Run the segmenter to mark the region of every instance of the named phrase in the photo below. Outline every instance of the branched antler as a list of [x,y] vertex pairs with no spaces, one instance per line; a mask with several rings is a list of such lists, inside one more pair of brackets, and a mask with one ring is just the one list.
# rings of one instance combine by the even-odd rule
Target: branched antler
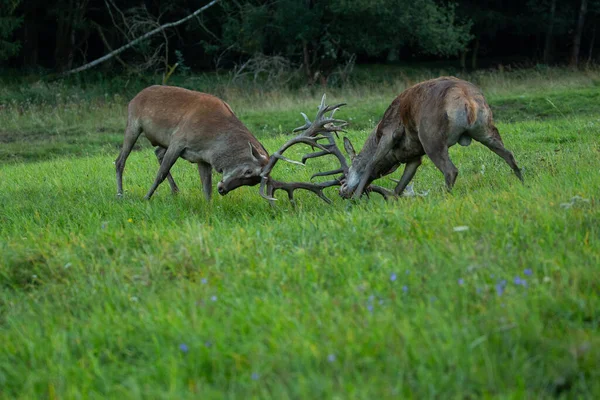
[[[271,202],[277,200],[273,197],[275,190],[285,190],[288,194],[289,199],[293,202],[293,192],[297,189],[301,189],[311,191],[328,203],[332,201],[324,195],[323,189],[340,185],[340,179],[337,179],[319,183],[295,182],[283,182],[277,181],[270,177],[271,171],[279,159],[296,164],[304,165],[308,159],[315,158],[331,154],[335,156],[340,163],[340,168],[333,170],[314,174],[311,178],[322,176],[327,176],[341,173],[345,176],[348,171],[347,161],[337,146],[333,135],[341,131],[348,125],[346,121],[334,118],[335,112],[346,103],[342,103],[332,106],[325,105],[326,97],[324,93],[314,122],[310,121],[306,114],[301,113],[305,120],[306,124],[293,130],[293,132],[302,132],[287,142],[277,151],[271,155],[269,162],[260,174],[262,178],[259,190],[260,195]],[[304,155],[301,162],[291,160],[282,154],[292,146],[300,143],[306,144],[314,148],[318,148],[320,151]],[[328,140],[325,144],[318,143],[321,140]],[[331,112],[330,117],[326,116],[327,112]]]

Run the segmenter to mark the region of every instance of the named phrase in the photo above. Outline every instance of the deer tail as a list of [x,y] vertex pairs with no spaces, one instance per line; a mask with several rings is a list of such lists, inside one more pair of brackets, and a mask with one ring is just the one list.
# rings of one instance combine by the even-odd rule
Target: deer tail
[[477,118],[478,106],[477,104],[472,97],[468,96],[466,96],[465,101],[465,110],[467,117],[467,121],[469,125],[470,126],[471,126],[476,122]]

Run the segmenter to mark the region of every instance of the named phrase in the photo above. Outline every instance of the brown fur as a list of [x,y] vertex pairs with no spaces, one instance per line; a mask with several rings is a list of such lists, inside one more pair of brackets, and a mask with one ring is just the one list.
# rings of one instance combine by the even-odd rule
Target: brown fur
[[[414,175],[421,162],[421,157],[426,153],[444,174],[448,189],[452,188],[458,172],[448,155],[448,148],[458,142],[467,146],[472,139],[479,141],[503,158],[511,167],[517,176],[522,179],[520,171],[511,152],[505,149],[499,134],[493,123],[492,113],[481,91],[472,84],[454,77],[441,77],[416,84],[402,92],[391,104],[385,112],[382,119],[367,140],[361,152],[355,157],[349,171],[346,184],[342,186],[340,193],[343,197],[354,196],[359,197],[372,181],[393,171],[402,163],[408,164],[395,192],[401,194]],[[360,179],[357,183],[357,175]]]
[[169,171],[177,158],[181,157],[193,163],[197,163],[206,197],[210,198],[212,192],[211,179],[211,169],[224,174],[224,179],[218,185],[220,194],[224,194],[242,185],[254,185],[260,182],[260,172],[262,167],[267,164],[269,156],[266,150],[235,115],[230,106],[220,99],[211,95],[171,86],[151,86],[141,91],[129,104],[128,122],[122,151],[116,161],[118,194],[122,194],[122,172],[127,158],[135,142],[142,132],[157,149],[156,153],[161,166],[155,182],[146,197],[150,198],[156,188],[164,179],[168,179],[173,192],[179,191]]

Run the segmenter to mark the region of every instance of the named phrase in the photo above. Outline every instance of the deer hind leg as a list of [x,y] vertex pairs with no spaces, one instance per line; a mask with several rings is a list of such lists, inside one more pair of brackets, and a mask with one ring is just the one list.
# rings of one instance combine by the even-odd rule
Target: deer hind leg
[[138,123],[133,121],[129,118],[124,136],[124,140],[121,151],[115,162],[116,173],[117,189],[117,195],[121,197],[123,192],[122,185],[122,177],[126,161],[142,131],[142,130]]
[[212,196],[212,167],[209,163],[199,162],[198,165],[198,169],[203,189],[204,194],[207,201],[210,201]]
[[410,182],[413,178],[418,168],[422,162],[422,158],[418,156],[418,158],[410,161],[406,164],[402,175],[394,191],[394,193],[398,196],[402,194]]
[[494,126],[490,132],[486,136],[480,137],[475,137],[475,139],[487,147],[492,151],[505,160],[505,161],[511,168],[517,177],[523,182],[522,174],[520,169],[516,163],[515,159],[511,151],[510,151],[505,148],[501,138],[496,128]]
[[440,171],[444,174],[446,186],[448,191],[451,191],[457,178],[458,170],[449,157],[447,141],[447,134],[429,135],[421,133],[425,131],[421,127],[419,130],[419,137],[426,154]]
[[[170,172],[167,175],[167,179],[171,188],[172,194],[176,194],[180,191],[174,180]],[[165,148],[161,147],[156,147],[155,152],[157,158],[160,166],[162,164],[166,150]]]
[[165,180],[168,175],[171,168],[182,153],[185,148],[175,143],[171,143],[171,145],[167,149],[163,156],[163,159],[161,163],[155,180],[152,186],[144,198],[149,200],[159,185]]

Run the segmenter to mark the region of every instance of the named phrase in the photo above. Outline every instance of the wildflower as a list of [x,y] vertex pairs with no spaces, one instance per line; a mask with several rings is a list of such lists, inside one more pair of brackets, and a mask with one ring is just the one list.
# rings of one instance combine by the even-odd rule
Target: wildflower
[[188,346],[184,343],[183,343],[179,345],[179,348],[181,352],[186,353],[187,353],[189,349],[188,350]]
[[130,223],[133,223],[133,219],[131,218],[130,217],[127,221]]
[[207,279],[206,278],[202,278],[201,281],[202,284],[207,284]]
[[461,285],[465,284],[464,283],[464,279],[463,278],[459,278],[458,280],[458,284]]
[[408,292],[408,286],[404,285],[402,288],[403,292],[406,292],[404,293]]
[[516,285],[520,285],[526,287],[527,287],[527,283],[525,279],[523,279],[518,276],[516,278],[515,276],[514,282]]
[[211,301],[216,302],[217,300],[218,299],[216,295],[214,295],[211,297]]
[[212,346],[212,342],[208,341],[205,342],[205,347],[209,348],[210,347]]
[[521,279],[518,275],[517,277],[515,277],[514,281],[515,285],[521,285]]
[[453,228],[454,232],[461,232],[469,230],[469,227],[467,226],[457,226]]
[[497,283],[495,287],[496,289],[497,295],[500,296],[504,293],[504,290],[506,286],[506,281],[504,280],[500,281],[502,282]]
[[528,268],[524,270],[524,274],[528,276],[531,276],[533,273],[532,269]]
[[374,308],[373,304],[368,304],[367,307],[368,311],[372,313]]
[[393,272],[390,276],[390,280],[393,282],[394,281],[396,281],[397,277],[398,276],[394,273]]
[[334,362],[336,360],[336,356],[333,354],[329,354],[327,358],[330,363]]
[[260,376],[258,373],[254,372],[253,372],[251,376],[251,379],[256,381],[257,380],[261,377]]

